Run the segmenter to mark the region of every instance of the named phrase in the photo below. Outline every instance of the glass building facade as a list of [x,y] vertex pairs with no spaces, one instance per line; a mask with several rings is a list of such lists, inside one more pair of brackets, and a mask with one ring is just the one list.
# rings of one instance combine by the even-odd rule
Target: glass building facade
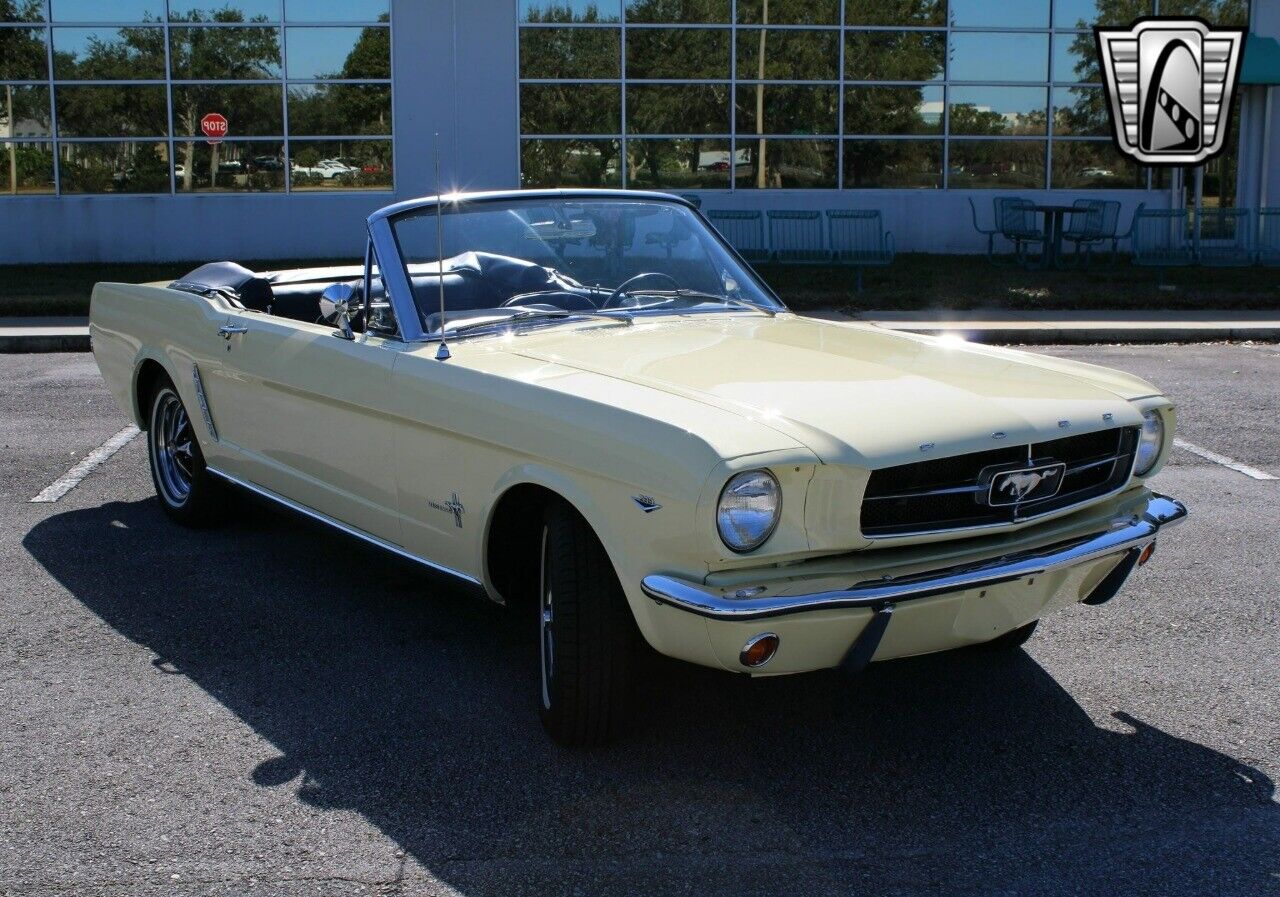
[[[390,190],[394,187],[390,12],[388,0],[0,0],[0,82],[4,91],[0,117],[0,194],[139,194],[345,190]],[[210,115],[226,118],[226,137],[218,144],[208,142],[201,122]]]
[[889,3],[878,0],[519,0],[521,183],[528,187],[562,185],[672,189],[875,189],[879,188],[1140,189],[1151,187],[1150,174],[1113,149],[1091,27],[1127,23],[1144,14],[1197,14],[1219,24],[1248,24],[1247,0],[905,0]]

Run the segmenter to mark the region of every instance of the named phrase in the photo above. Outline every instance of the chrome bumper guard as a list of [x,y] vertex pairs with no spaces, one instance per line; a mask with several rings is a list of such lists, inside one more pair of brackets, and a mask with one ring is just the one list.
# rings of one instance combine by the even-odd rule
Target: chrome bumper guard
[[722,590],[666,575],[647,575],[642,582],[643,593],[658,603],[669,605],[706,618],[729,621],[762,619],[820,610],[847,608],[871,608],[877,611],[875,629],[886,627],[893,605],[901,602],[996,585],[1076,565],[1147,546],[1162,528],[1181,522],[1188,512],[1182,502],[1154,493],[1141,513],[1127,513],[1113,519],[1106,530],[1066,541],[978,562],[898,577],[863,581],[846,589],[799,595],[733,597],[743,589]]

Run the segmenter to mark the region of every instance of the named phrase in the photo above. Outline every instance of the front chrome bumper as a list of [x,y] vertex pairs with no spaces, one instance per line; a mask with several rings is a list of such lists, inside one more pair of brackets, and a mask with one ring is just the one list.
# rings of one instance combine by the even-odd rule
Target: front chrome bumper
[[1009,582],[1127,552],[1135,553],[1154,541],[1160,529],[1181,522],[1188,512],[1182,502],[1153,493],[1142,511],[1114,516],[1102,531],[1053,544],[977,562],[948,567],[922,573],[859,582],[846,589],[795,595],[749,595],[750,590],[717,588],[666,575],[647,575],[642,581],[642,590],[652,600],[710,619],[734,621],[771,618],[819,610],[843,608],[871,608],[883,610],[901,602]]

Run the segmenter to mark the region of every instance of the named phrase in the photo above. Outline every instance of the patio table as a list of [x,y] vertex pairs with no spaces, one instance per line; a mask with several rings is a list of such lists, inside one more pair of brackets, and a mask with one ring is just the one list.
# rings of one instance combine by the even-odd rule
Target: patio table
[[1035,204],[1034,210],[1044,215],[1044,249],[1040,267],[1046,269],[1058,266],[1061,255],[1063,238],[1063,223],[1065,214],[1082,211],[1072,205],[1054,204]]

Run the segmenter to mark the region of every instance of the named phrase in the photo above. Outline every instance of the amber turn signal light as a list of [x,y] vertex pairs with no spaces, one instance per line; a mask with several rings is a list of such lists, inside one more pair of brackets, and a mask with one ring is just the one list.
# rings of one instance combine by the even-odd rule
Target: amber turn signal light
[[1145,565],[1149,561],[1153,555],[1155,550],[1155,542],[1150,542],[1142,551],[1137,562],[1139,566]]
[[740,653],[740,663],[744,666],[750,668],[759,668],[768,662],[775,654],[780,643],[780,637],[773,633],[761,633],[748,640]]

